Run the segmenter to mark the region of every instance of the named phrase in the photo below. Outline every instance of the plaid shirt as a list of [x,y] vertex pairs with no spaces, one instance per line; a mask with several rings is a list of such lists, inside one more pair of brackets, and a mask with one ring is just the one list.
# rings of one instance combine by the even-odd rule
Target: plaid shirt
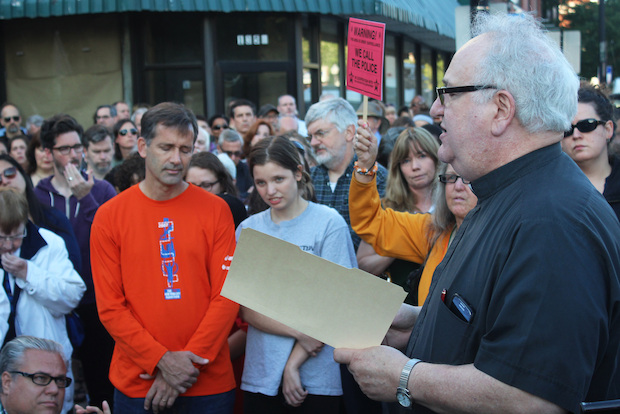
[[[348,225],[353,243],[356,251],[360,243],[360,238],[351,228],[349,212],[349,191],[350,183],[354,170],[354,160],[352,160],[348,167],[338,180],[334,191],[332,192],[327,168],[322,165],[313,167],[311,171],[311,176],[316,194],[317,202],[336,209],[340,215],[344,218]],[[388,173],[384,166],[378,165],[378,170],[376,176],[377,188],[381,198],[385,195],[385,191]]]

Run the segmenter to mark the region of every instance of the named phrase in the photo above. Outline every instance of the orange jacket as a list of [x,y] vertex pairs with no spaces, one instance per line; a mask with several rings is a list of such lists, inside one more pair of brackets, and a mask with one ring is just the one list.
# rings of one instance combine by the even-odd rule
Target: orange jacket
[[447,250],[451,228],[440,236],[434,246],[430,246],[429,233],[429,228],[432,218],[431,214],[413,214],[405,212],[397,212],[389,208],[383,210],[374,180],[367,184],[361,183],[353,177],[350,184],[349,199],[349,210],[352,228],[365,242],[371,245],[378,254],[389,257],[393,257],[421,264],[429,255],[419,283],[418,294],[418,303],[420,307],[424,302],[428,293],[434,271],[443,258]]

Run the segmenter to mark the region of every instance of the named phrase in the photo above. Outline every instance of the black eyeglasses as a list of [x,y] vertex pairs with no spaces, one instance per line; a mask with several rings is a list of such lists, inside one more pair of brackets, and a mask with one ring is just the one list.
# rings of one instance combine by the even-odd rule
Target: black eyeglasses
[[229,126],[225,124],[223,125],[214,125],[211,129],[215,131],[219,131],[221,129],[228,129],[229,127]]
[[598,120],[590,118],[579,121],[575,124],[571,126],[570,130],[564,132],[564,138],[566,138],[573,135],[575,128],[579,130],[580,132],[585,133],[594,131],[599,125],[603,125],[607,123],[604,121]]
[[209,182],[205,181],[198,184],[198,186],[210,192],[214,185],[218,184],[221,181],[219,180],[218,180],[214,182]]
[[64,376],[53,377],[47,374],[41,373],[36,373],[32,374],[19,371],[8,371],[12,374],[18,374],[31,379],[34,384],[41,386],[46,386],[50,384],[52,380],[54,381],[59,388],[65,388],[69,387],[72,382],[71,378]]
[[[2,172],[2,175],[8,179],[11,179],[15,177],[17,173],[17,171],[16,167],[9,167]],[[1,180],[1,175],[0,178]]]
[[72,146],[67,146],[53,147],[52,149],[57,151],[61,153],[63,155],[68,155],[72,149],[73,150],[77,153],[77,152],[81,152],[83,149],[83,145],[81,144],[77,144]]
[[12,120],[16,122],[20,121],[21,117],[19,116],[14,116],[10,117],[5,117],[3,118],[6,123],[10,122]]
[[119,134],[122,136],[124,136],[130,133],[133,135],[137,135],[138,132],[137,129],[133,128],[129,129],[123,129],[119,131]]
[[445,175],[442,174],[438,176],[441,183],[456,183],[456,181],[460,178],[463,184],[467,185],[471,183],[471,181],[467,180],[466,180],[461,176],[453,174],[449,174]]
[[470,86],[444,87],[440,87],[436,88],[436,92],[441,104],[445,106],[445,99],[444,94],[452,94],[461,93],[474,92],[482,90],[493,89],[499,89],[494,86],[476,85],[472,85]]

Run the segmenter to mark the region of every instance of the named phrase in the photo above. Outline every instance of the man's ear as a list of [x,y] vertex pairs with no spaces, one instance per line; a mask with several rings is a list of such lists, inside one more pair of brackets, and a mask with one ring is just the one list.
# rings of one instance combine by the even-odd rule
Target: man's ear
[[351,123],[345,130],[345,138],[347,142],[352,142],[355,136],[356,128],[356,126],[352,124]]
[[2,374],[2,394],[7,395],[9,391],[11,383],[12,383],[13,379],[11,375],[11,374],[6,371],[5,370]]
[[137,143],[138,148],[138,152],[142,158],[146,158],[146,153],[147,145],[146,141],[143,137],[139,137]]
[[493,103],[495,103],[496,107],[492,124],[492,134],[496,136],[502,135],[511,123],[515,117],[516,109],[515,99],[511,93],[505,90],[500,90],[493,96]]

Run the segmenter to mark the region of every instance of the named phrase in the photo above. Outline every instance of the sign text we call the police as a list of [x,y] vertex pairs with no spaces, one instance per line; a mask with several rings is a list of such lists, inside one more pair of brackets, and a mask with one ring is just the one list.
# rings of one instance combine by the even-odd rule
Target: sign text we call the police
[[382,100],[383,82],[384,53],[385,31],[385,24],[376,22],[349,18],[348,39],[347,78],[347,89],[354,91],[378,100]]

